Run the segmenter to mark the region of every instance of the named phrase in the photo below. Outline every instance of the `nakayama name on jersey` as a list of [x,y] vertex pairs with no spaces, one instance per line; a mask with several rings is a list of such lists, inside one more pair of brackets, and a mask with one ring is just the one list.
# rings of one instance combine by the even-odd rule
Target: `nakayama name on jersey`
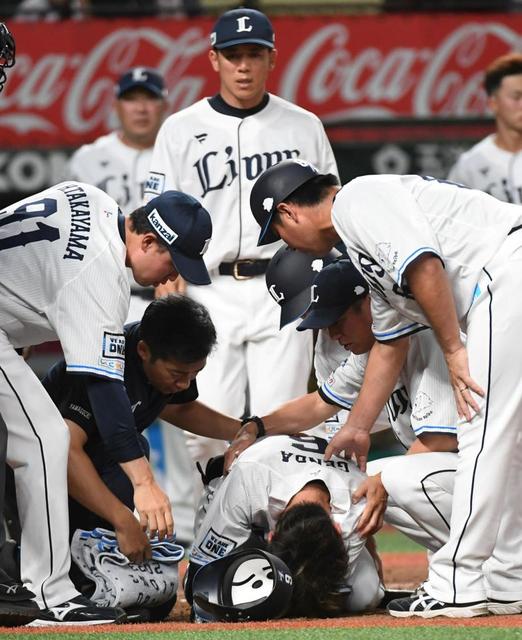
[[90,220],[91,217],[88,197],[84,190],[77,184],[72,184],[59,188],[67,197],[71,211],[71,223],[69,239],[65,251],[63,258],[70,259],[83,260],[89,238],[91,225]]

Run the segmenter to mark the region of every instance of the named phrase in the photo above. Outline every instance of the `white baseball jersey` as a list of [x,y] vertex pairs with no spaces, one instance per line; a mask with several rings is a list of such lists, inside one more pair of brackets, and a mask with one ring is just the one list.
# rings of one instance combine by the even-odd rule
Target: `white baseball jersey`
[[[319,330],[314,351],[314,364],[317,383],[319,388],[334,375],[337,369],[343,366],[347,359],[359,359],[335,340],[331,339],[327,330]],[[351,400],[349,404],[332,401],[342,407],[340,411],[319,426],[306,432],[324,437],[330,440],[341,428],[348,418],[348,412],[358,392],[356,392],[354,397],[350,396]],[[390,423],[385,410],[383,410],[376,421],[371,432],[375,433],[390,428]]]
[[409,264],[424,253],[434,254],[441,259],[453,288],[458,318],[462,321],[474,300],[480,293],[476,288],[482,269],[497,252],[512,228],[522,224],[522,210],[518,206],[501,202],[487,194],[453,184],[412,175],[378,175],[356,178],[341,189],[336,196],[333,208],[333,224],[344,243],[353,262],[368,282],[372,290],[372,310],[375,336],[381,342],[416,332],[428,324],[421,310],[410,294],[404,273]]
[[503,201],[522,205],[522,151],[514,153],[500,148],[495,142],[496,134],[490,134],[461,155],[448,174],[448,179],[488,193]]
[[355,568],[355,562],[366,542],[356,533],[356,525],[365,505],[365,500],[352,505],[351,495],[366,477],[353,462],[334,456],[328,463],[323,459],[327,443],[324,439],[311,436],[272,436],[260,440],[243,452],[233,464],[230,471],[216,491],[196,535],[190,555],[190,561],[202,565],[226,555],[248,539],[253,525],[261,528],[266,532],[273,530],[278,519],[292,497],[308,483],[314,481],[323,481],[330,493],[331,514],[333,521],[339,525],[350,560],[350,574]]
[[338,174],[334,156],[320,120],[314,114],[271,94],[268,103],[261,110],[241,118],[215,111],[206,98],[183,110],[168,117],[159,131],[154,148],[149,179],[146,188],[146,197],[153,197],[168,189],[177,189],[196,197],[211,214],[213,226],[213,237],[205,256],[206,267],[211,271],[223,261],[232,261],[243,258],[271,258],[280,244],[257,247],[259,227],[250,210],[250,193],[255,180],[269,167],[283,160],[302,157],[317,166],[320,172]]
[[97,188],[82,183],[64,182],[12,205],[0,213],[0,325],[13,346],[20,347],[60,339],[69,371],[123,380],[124,364],[124,344],[123,327],[129,304],[129,287],[125,265],[126,248],[118,230],[118,204]]
[[[411,337],[407,359],[400,376],[386,405],[389,422],[398,440],[405,448],[409,448],[417,436],[428,433],[440,433],[456,435],[458,417],[443,355],[432,332],[426,330]],[[351,354],[322,385],[319,391],[324,400],[350,410],[358,395],[362,385],[369,354],[357,355]]]
[[116,130],[97,139],[93,143],[84,145],[77,150],[71,157],[68,168],[68,174],[67,178],[84,182],[94,185],[103,190],[117,202],[126,215],[142,205],[145,186],[152,156],[152,147],[145,149],[135,149],[122,142]]

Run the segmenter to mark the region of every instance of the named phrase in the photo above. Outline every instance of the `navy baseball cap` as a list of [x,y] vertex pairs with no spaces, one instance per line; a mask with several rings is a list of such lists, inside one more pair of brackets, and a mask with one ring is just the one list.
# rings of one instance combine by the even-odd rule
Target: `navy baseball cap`
[[157,97],[165,98],[167,94],[163,78],[159,73],[149,68],[143,67],[135,67],[123,74],[119,79],[115,87],[115,93],[117,98],[121,98],[126,92],[137,87],[145,89]]
[[210,35],[210,42],[212,47],[218,50],[242,44],[257,44],[271,49],[274,48],[275,37],[272,25],[270,21],[264,14],[257,10],[253,9],[240,8],[225,12],[217,21],[214,26]]
[[296,329],[300,331],[307,329],[324,329],[337,322],[347,309],[357,301],[365,297],[369,292],[368,284],[349,259],[340,259],[328,265],[318,273],[312,286],[311,297],[312,301],[305,318]]
[[206,209],[193,197],[181,192],[172,190],[165,192],[149,201],[144,207],[155,233],[167,244],[175,268],[184,279],[193,284],[199,285],[210,284],[210,278],[202,257],[206,250],[212,234],[212,225],[210,216]]

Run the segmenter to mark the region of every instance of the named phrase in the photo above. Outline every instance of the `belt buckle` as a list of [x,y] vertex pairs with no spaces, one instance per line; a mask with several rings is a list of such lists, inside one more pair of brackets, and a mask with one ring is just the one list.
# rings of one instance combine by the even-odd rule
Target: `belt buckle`
[[250,279],[254,276],[249,275],[243,276],[245,275],[240,275],[238,271],[239,265],[244,264],[253,264],[254,260],[238,260],[233,263],[232,276],[233,274],[234,279],[239,280],[243,280]]

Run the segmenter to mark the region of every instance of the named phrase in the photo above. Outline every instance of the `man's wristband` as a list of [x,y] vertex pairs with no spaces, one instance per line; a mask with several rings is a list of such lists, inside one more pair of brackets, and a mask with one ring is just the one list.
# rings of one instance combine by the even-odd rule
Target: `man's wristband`
[[250,416],[241,420],[241,427],[250,422],[255,422],[257,427],[257,431],[256,440],[266,435],[265,427],[263,421],[260,417],[256,416]]

